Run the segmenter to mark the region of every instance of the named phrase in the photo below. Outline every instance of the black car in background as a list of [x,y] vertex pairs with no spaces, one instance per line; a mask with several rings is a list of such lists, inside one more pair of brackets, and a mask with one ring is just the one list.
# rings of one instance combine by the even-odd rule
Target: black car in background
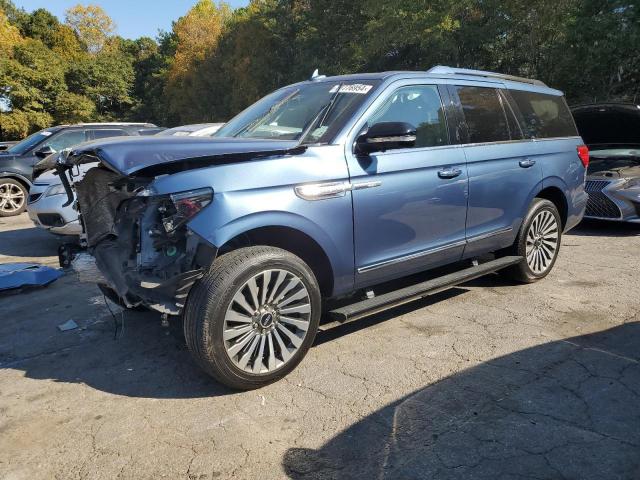
[[20,214],[25,210],[28,191],[33,180],[33,166],[42,159],[56,152],[87,141],[100,139],[109,137],[145,135],[150,129],[157,133],[157,128],[154,124],[146,123],[85,123],[72,125],[63,125],[47,128],[33,134],[21,141],[0,152],[0,217],[6,217]]
[[590,151],[590,163],[588,168],[585,189],[589,196],[584,218],[640,223],[640,105],[625,103],[598,103],[573,107],[572,112],[580,134]]
[[2,151],[6,150],[17,143],[17,141],[3,141],[1,142],[0,143],[0,151]]

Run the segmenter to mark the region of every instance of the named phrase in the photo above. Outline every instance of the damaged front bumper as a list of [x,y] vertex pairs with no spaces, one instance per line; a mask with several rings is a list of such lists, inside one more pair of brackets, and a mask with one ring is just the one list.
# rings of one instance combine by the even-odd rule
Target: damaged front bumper
[[148,188],[150,181],[143,179],[129,179],[99,166],[88,171],[82,180],[74,184],[87,247],[86,251],[64,250],[60,252],[61,266],[70,268],[78,274],[79,280],[109,287],[129,309],[142,305],[167,315],[180,315],[190,289],[212,263],[218,249],[187,228],[187,221],[207,205],[200,191],[169,195],[155,195]]

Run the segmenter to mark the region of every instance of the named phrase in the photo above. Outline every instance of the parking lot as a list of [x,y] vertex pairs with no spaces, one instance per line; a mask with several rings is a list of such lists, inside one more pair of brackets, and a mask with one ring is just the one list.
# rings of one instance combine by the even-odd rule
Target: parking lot
[[[640,226],[588,223],[565,236],[557,265],[547,280],[531,285],[514,285],[494,275],[410,305],[320,334],[303,364],[282,381],[260,390],[240,393],[224,389],[201,372],[190,359],[178,324],[163,329],[158,314],[109,311],[99,291],[67,275],[43,289],[0,294],[0,477],[6,479],[69,478],[242,478],[278,479],[283,478],[515,478],[535,472],[535,478],[628,479],[640,477]],[[58,239],[34,228],[25,215],[0,220],[0,263],[28,260],[55,266]],[[57,326],[71,319],[80,327],[63,333]]]

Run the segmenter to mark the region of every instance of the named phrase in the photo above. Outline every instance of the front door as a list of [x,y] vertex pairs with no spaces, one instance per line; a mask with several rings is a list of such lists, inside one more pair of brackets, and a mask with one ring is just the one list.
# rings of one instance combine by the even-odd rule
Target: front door
[[392,90],[380,106],[374,107],[367,119],[365,128],[381,122],[406,122],[417,128],[417,139],[414,147],[349,157],[349,163],[353,201],[356,278],[355,283],[357,288],[400,277],[460,259],[464,248],[467,201],[466,195],[468,177],[462,148],[450,145],[445,113],[437,85],[407,85]]

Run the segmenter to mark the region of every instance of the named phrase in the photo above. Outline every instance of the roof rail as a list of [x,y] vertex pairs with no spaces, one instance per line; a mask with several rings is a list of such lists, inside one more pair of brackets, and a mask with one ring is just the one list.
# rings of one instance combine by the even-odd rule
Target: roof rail
[[447,75],[458,75],[491,78],[530,84],[544,87],[548,87],[545,83],[539,80],[515,76],[493,72],[460,68],[456,68],[438,65],[433,67],[426,72],[430,74]]
[[154,124],[142,122],[80,122],[69,126],[155,126]]

